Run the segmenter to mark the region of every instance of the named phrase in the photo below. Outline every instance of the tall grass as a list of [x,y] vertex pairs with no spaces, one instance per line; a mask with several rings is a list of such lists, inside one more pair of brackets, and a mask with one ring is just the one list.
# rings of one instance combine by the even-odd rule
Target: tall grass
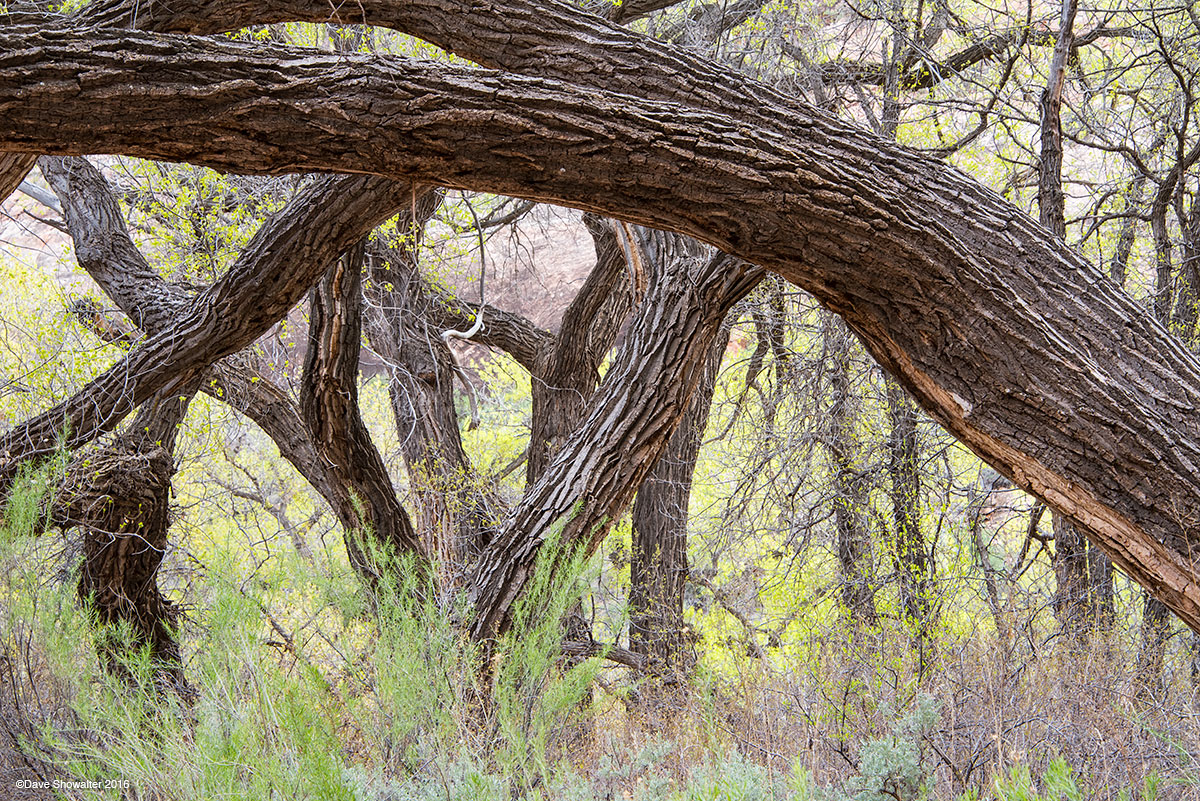
[[1172,693],[1152,702],[1138,699],[1127,654],[1118,643],[1097,640],[1091,650],[1025,650],[992,638],[940,632],[932,669],[916,671],[910,638],[900,622],[873,632],[849,632],[842,621],[815,620],[798,647],[768,647],[766,659],[750,655],[739,636],[703,644],[722,653],[672,693],[640,694],[636,675],[595,658],[572,664],[561,659],[562,618],[596,577],[597,562],[566,552],[550,536],[508,633],[495,646],[491,660],[463,634],[470,612],[422,586],[419,571],[399,557],[371,603],[337,548],[314,558],[283,550],[264,560],[249,554],[234,528],[208,527],[171,559],[187,561],[189,611],[181,631],[187,674],[198,695],[189,703],[156,690],[148,654],[131,646],[122,652],[134,682],[113,679],[96,660],[94,624],[76,602],[72,569],[46,570],[66,558],[62,540],[39,531],[53,467],[23,476],[0,531],[0,641],[21,715],[39,725],[26,736],[70,777],[117,784],[82,795],[102,799],[538,799],[748,799],[866,801],[964,798],[1003,801],[1085,798],[1185,799],[1195,795],[1198,728],[1177,669]]

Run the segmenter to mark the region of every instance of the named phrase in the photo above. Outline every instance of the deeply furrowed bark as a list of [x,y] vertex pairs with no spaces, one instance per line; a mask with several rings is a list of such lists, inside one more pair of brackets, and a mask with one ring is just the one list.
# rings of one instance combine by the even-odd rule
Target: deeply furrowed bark
[[[171,479],[175,472],[174,447],[176,435],[196,388],[195,382],[180,393],[159,394],[142,405],[128,429],[119,435],[113,444],[72,464],[63,506],[53,516],[63,528],[78,528],[83,535],[83,559],[77,591],[103,628],[96,642],[105,668],[125,680],[135,679],[128,669],[129,648],[148,648],[155,683],[189,696],[191,691],[185,679],[178,641],[174,632],[179,610],[159,590],[157,574],[167,548],[171,517],[169,508]],[[128,643],[118,636],[116,626],[128,625]]]
[[[57,152],[119,151],[257,173],[303,168],[373,171],[567,203],[691,234],[782,273],[843,316],[873,354],[939,422],[999,470],[1085,527],[1125,571],[1150,587],[1194,626],[1200,625],[1200,592],[1192,559],[1199,521],[1189,514],[1199,495],[1200,428],[1190,411],[1200,399],[1200,363],[1089,265],[1020,212],[952,169],[792,104],[776,106],[773,93],[727,76],[704,88],[708,67],[679,57],[675,82],[660,83],[673,52],[660,53],[631,33],[645,80],[645,94],[663,96],[686,84],[699,87],[683,108],[534,80],[441,67],[435,70],[386,59],[329,58],[258,46],[123,33],[118,44],[89,31],[90,52],[81,56],[76,32],[41,33],[13,28],[0,35],[0,149]],[[724,97],[737,121],[705,105],[734,82],[741,93]],[[106,101],[115,114],[92,128],[86,109]],[[593,41],[578,51],[626,57]],[[95,79],[84,87],[69,78],[83,70]],[[555,27],[557,11],[543,15],[546,29]],[[152,92],[164,84],[188,91]]]
[[[390,481],[381,460],[366,455],[357,459],[331,458],[313,428],[300,415],[300,408],[285,391],[276,386],[254,356],[245,351],[223,359],[205,372],[199,384],[203,390],[253,419],[269,435],[285,456],[328,502],[345,531],[352,562],[362,573],[368,567],[354,538],[366,527],[392,550],[407,550],[415,542],[402,507],[381,497],[385,487],[390,493]],[[169,283],[153,270],[129,237],[118,203],[100,172],[83,159],[42,157],[38,164],[60,201],[74,243],[77,261],[138,326],[151,336],[167,332],[194,298],[180,286]],[[342,391],[336,380],[317,386],[308,384],[310,405],[321,406],[318,399],[326,393]],[[370,516],[365,520],[352,498],[374,499]],[[359,421],[358,450],[374,450]],[[351,427],[347,414],[357,410],[349,406],[334,415]],[[357,380],[357,352],[352,365],[343,361],[340,369],[351,369]]]
[[627,268],[623,249],[613,228],[617,223],[586,214],[584,220],[596,248],[597,262],[564,314],[561,327],[551,346],[545,349],[531,374],[532,382],[531,432],[526,477],[530,487],[543,475],[550,461],[581,420],[599,380],[599,367],[634,299],[626,279]]
[[561,525],[560,539],[568,553],[580,547],[589,553],[603,538],[665,448],[685,412],[725,313],[761,279],[762,271],[741,263],[734,265],[722,254],[710,260],[683,259],[664,266],[646,293],[655,300],[640,305],[627,340],[589,408],[588,415],[553,458],[541,479],[528,490],[494,544],[478,562],[471,584],[477,611],[472,631],[477,638],[489,639],[507,629],[509,609],[532,569],[544,534]]
[[[361,348],[361,287],[365,243],[360,243],[337,260],[309,293],[310,325],[301,385],[300,405],[303,419],[312,433],[321,458],[349,479],[346,496],[338,499],[344,515],[358,522],[344,533],[351,564],[372,586],[376,584],[392,558],[409,551],[423,557],[427,555],[394,491],[387,469],[358,410],[359,355]],[[371,537],[380,547],[377,554],[363,544]]]

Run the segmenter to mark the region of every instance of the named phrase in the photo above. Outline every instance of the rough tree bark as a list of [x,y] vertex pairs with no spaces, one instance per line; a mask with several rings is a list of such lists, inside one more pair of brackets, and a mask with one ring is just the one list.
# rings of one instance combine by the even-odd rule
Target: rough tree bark
[[[531,433],[526,475],[527,484],[531,486],[543,475],[552,458],[580,422],[599,381],[599,368],[634,300],[627,273],[633,266],[627,267],[624,249],[614,229],[620,223],[585,214],[584,221],[596,248],[597,262],[564,314],[558,335],[554,338],[552,346],[543,351],[535,370],[531,371],[532,385]],[[637,247],[631,240],[626,247]]]
[[[310,324],[301,387],[300,405],[303,419],[312,434],[322,460],[349,478],[346,496],[338,499],[343,514],[358,523],[345,531],[345,540],[352,567],[372,585],[376,585],[395,557],[410,551],[423,558],[427,555],[394,491],[387,469],[358,410],[359,357],[362,345],[361,325],[362,275],[365,241],[350,249],[329,268],[309,294]],[[374,540],[379,552],[373,553],[366,540]]]
[[650,278],[645,299],[636,313],[626,341],[589,408],[587,417],[553,457],[541,479],[531,487],[506,523],[499,538],[479,561],[471,584],[477,612],[472,631],[484,640],[507,629],[509,610],[532,570],[543,535],[560,525],[562,542],[569,551],[580,547],[590,552],[604,537],[666,447],[685,412],[726,312],[760,280],[763,272],[721,254],[711,259],[694,258],[669,261]]
[[17,153],[0,153],[0,202],[4,201],[14,192],[34,166],[37,159],[37,155]]
[[[100,150],[193,161],[252,173],[298,169],[366,170],[568,203],[687,233],[782,273],[843,315],[871,352],[939,422],[998,469],[1087,529],[1125,571],[1149,586],[1193,625],[1200,625],[1200,593],[1193,557],[1197,522],[1184,511],[1196,506],[1200,428],[1189,411],[1200,397],[1200,363],[1162,328],[1075,254],[1010,205],[950,168],[863,133],[713,65],[553,3],[516,1],[433,25],[448,8],[404,7],[451,49],[498,64],[517,52],[519,68],[529,69],[532,40],[544,75],[570,77],[552,81],[341,55],[337,59],[258,45],[124,32],[117,41],[93,30],[46,32],[11,25],[0,37],[0,149],[78,153]],[[13,430],[0,443],[11,459],[23,457],[70,412],[77,422],[92,419],[70,405]],[[629,87],[630,96],[571,86],[571,79]],[[114,113],[98,126],[87,111],[101,101]],[[84,86],[71,78],[83,70],[95,80]],[[171,359],[145,389],[180,363]],[[109,415],[125,395],[102,401]],[[152,89],[169,84],[182,90],[164,94]]]
[[[325,454],[316,430],[301,417],[299,405],[270,379],[265,368],[247,351],[217,362],[201,377],[200,388],[250,417],[274,440],[282,453],[329,503],[348,537],[347,544],[356,568],[366,568],[353,537],[366,524],[393,548],[406,548],[403,530],[408,517],[382,499],[371,509],[384,522],[365,521],[352,497],[376,498],[390,483],[381,460],[364,457],[353,462]],[[75,248],[76,260],[135,324],[152,337],[167,332],[194,299],[191,293],[164,280],[149,264],[131,240],[115,197],[100,172],[83,159],[43,157],[37,163],[59,199]],[[305,383],[310,405],[320,406],[323,393],[341,391],[336,380],[321,384]],[[345,425],[363,429],[344,417],[357,407],[347,407],[339,413]]]
[[[129,682],[137,678],[128,670],[129,647],[148,649],[156,685],[188,696],[192,693],[184,675],[179,644],[174,632],[179,609],[159,591],[157,573],[167,549],[170,526],[171,480],[175,472],[174,446],[178,430],[197,386],[195,381],[179,392],[161,393],[142,404],[127,429],[110,445],[74,461],[69,471],[68,488],[52,519],[65,529],[77,528],[83,536],[83,561],[78,582],[78,594],[102,626],[96,644],[106,669]],[[117,632],[120,624],[128,626],[128,643]]]

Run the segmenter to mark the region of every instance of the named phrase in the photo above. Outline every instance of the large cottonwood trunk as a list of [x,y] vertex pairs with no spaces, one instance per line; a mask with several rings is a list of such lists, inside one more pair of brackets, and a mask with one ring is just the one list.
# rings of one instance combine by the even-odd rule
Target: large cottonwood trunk
[[79,597],[94,614],[98,624],[97,645],[105,669],[126,680],[140,679],[130,672],[129,664],[138,662],[131,649],[147,648],[155,684],[189,695],[175,629],[180,610],[159,589],[158,572],[167,549],[171,520],[171,480],[175,472],[174,443],[196,385],[177,393],[160,394],[142,405],[127,429],[111,445],[72,462],[62,506],[53,513],[56,520],[64,529],[77,528],[83,539],[83,559],[77,587]]
[[[251,172],[297,169],[364,170],[566,203],[693,235],[779,272],[841,314],[871,352],[939,422],[991,464],[1086,529],[1123,570],[1145,584],[1195,626],[1200,626],[1200,585],[1196,578],[1197,522],[1188,512],[1200,499],[1200,425],[1192,412],[1200,398],[1200,362],[1099,273],[1021,212],[951,168],[838,122],[719,67],[549,0],[514,0],[459,15],[452,4],[355,5],[365,21],[392,24],[488,64],[548,76],[532,78],[342,54],[333,57],[261,45],[130,32],[41,31],[14,24],[0,33],[0,149],[29,152],[121,152]],[[93,435],[198,362],[220,357],[263,322],[259,315],[230,314],[237,336],[219,330],[210,348],[191,348],[196,319],[183,319],[169,350],[158,339],[134,351],[128,360],[67,403],[11,431],[0,441],[9,473],[15,460],[45,452],[66,419],[75,442]],[[228,26],[229,18],[205,8],[209,23]],[[279,6],[268,13],[297,16],[296,8]]]
[[701,257],[668,261],[655,270],[623,345],[582,422],[553,457],[541,479],[528,490],[494,544],[478,562],[472,583],[478,615],[472,627],[477,637],[488,638],[508,628],[510,608],[534,565],[543,533],[557,529],[567,554],[576,549],[593,550],[607,533],[665,449],[685,413],[727,311],[761,279],[762,271],[745,265],[734,265],[722,254],[707,260]]

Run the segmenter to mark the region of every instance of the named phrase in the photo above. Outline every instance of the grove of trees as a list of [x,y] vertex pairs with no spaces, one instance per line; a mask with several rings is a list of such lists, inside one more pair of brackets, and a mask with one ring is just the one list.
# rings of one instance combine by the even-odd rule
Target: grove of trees
[[[730,665],[805,658],[818,679],[841,647],[842,701],[793,699],[814,735],[826,707],[842,709],[822,752],[844,761],[840,776],[813,755],[808,777],[721,712],[749,772],[764,767],[856,799],[1012,791],[1028,749],[1002,743],[1020,724],[954,728],[923,699],[966,705],[975,683],[957,680],[950,653],[1000,654],[1001,692],[1020,699],[1026,667],[1064,692],[1094,658],[1126,676],[1129,729],[1168,747],[1171,758],[1107,757],[1106,793],[1169,773],[1179,793],[1193,792],[1200,741],[1184,707],[1200,695],[1200,458],[1200,265],[1200,16],[1189,1],[991,5],[953,0],[809,0],[773,2],[363,0],[342,5],[302,0],[97,0],[55,8],[19,1],[0,8],[0,199],[15,230],[63,243],[53,262],[88,279],[59,304],[57,331],[30,334],[27,310],[64,291],[7,301],[0,467],[9,572],[53,563],[88,628],[97,686],[175,715],[173,725],[200,738],[216,686],[203,644],[207,571],[183,556],[239,514],[271,522],[314,576],[346,560],[360,648],[374,648],[379,686],[359,692],[296,641],[332,604],[288,584],[290,627],[260,599],[250,617],[335,707],[388,716],[382,676],[405,662],[392,638],[415,619],[421,648],[442,648],[447,685],[464,708],[455,737],[477,743],[474,768],[512,797],[553,796],[554,758],[583,764],[608,741],[600,689],[626,714],[665,731],[673,705],[695,698]],[[543,323],[497,299],[537,295],[497,264],[505,235],[516,241],[541,224],[562,255],[568,228],[594,248],[594,261]],[[2,658],[11,720],[36,719],[27,701],[55,660],[35,653],[36,591],[10,578]],[[121,749],[106,735],[37,738],[14,722],[4,742],[27,775],[92,775]],[[429,766],[457,760],[421,743],[440,723],[382,736],[378,762],[392,779],[462,787]],[[244,599],[273,572],[254,545],[229,562]],[[323,520],[340,530],[345,553],[316,555],[308,530]],[[910,716],[871,701],[866,676],[883,674]],[[589,782],[638,785],[662,758],[622,774],[593,770]],[[351,752],[363,735],[294,747],[288,754]],[[852,732],[845,710],[854,705],[892,740]],[[498,369],[517,375],[518,413],[505,414]],[[167,783],[125,797],[193,797]],[[753,716],[773,706],[748,695],[728,706]],[[815,619],[826,628],[801,648],[795,630]],[[1047,788],[1067,768],[1039,754]],[[255,510],[205,518],[210,503]],[[310,797],[357,797],[336,782]],[[360,663],[322,633],[337,662]],[[697,616],[711,606],[733,629]],[[44,714],[61,733],[82,728]],[[541,718],[562,728],[532,736]],[[312,510],[303,527],[288,506]]]

